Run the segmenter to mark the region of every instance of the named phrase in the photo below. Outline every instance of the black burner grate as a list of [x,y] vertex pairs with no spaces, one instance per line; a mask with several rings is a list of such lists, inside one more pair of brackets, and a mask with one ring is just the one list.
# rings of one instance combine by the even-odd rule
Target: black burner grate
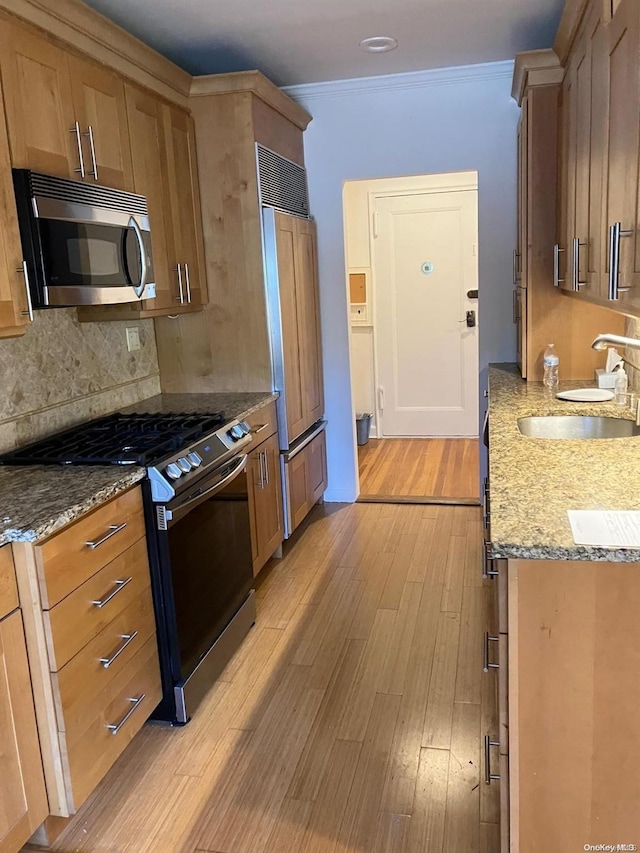
[[182,449],[206,434],[220,427],[226,421],[223,412],[208,414],[168,413],[116,413],[100,419],[81,424],[11,452],[0,457],[0,464],[47,465],[84,464],[88,465],[129,464],[147,465],[164,456]]

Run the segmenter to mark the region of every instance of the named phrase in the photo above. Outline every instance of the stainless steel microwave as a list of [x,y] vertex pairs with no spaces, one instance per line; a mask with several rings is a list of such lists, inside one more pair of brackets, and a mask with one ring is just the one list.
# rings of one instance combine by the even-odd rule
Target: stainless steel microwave
[[97,185],[91,185],[21,169],[13,169],[13,176],[20,232],[33,307],[100,305],[131,302],[154,298],[155,293],[149,219],[146,197]]

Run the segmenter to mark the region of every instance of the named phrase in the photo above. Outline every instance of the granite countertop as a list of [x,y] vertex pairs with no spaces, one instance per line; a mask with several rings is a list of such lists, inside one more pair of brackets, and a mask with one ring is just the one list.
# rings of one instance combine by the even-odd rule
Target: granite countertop
[[45,537],[145,478],[145,469],[137,466],[126,467],[116,466],[76,466],[72,467],[54,466],[0,466],[0,546],[12,541],[34,541]]
[[[0,546],[12,541],[33,541],[44,538],[143,479],[146,469],[136,466],[127,467],[117,466],[0,466]],[[212,413],[223,411],[228,420],[243,419],[278,397],[277,393],[262,392],[193,394],[163,394],[155,396],[121,410],[125,412],[179,412]]]
[[124,412],[160,412],[167,413],[171,412],[210,413],[223,412],[227,420],[237,419],[242,420],[278,397],[277,392],[236,392],[169,394],[160,394],[120,410]]
[[[589,509],[640,510],[640,437],[590,440],[560,440],[527,438],[518,431],[517,419],[524,416],[557,414],[606,415],[634,419],[631,410],[609,403],[570,403],[547,397],[543,384],[523,382],[515,365],[492,365],[489,370],[490,498],[492,556],[502,558],[593,560],[597,561],[640,562],[640,549],[606,549],[575,545],[567,514],[567,509]],[[583,387],[594,387],[594,382],[560,382],[560,390]]]

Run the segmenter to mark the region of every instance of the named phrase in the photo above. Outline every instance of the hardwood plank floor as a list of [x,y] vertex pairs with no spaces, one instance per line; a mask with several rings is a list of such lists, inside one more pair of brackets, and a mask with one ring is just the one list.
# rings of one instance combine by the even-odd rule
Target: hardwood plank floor
[[474,507],[361,504],[317,506],[302,529],[259,579],[257,624],[186,728],[145,727],[52,848],[59,853],[407,853],[498,853],[496,793],[481,778],[481,736],[495,718],[495,672],[481,673],[480,650],[492,598],[480,575],[480,509]]
[[446,501],[463,500],[467,502],[477,502],[479,487],[479,443],[477,439],[370,439],[368,443],[358,448],[360,483],[360,501],[366,501],[374,498],[390,500],[399,499]]

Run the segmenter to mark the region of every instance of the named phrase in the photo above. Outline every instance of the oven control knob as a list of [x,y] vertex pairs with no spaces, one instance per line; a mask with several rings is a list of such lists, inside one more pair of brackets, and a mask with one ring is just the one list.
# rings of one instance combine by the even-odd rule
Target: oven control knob
[[199,467],[202,463],[202,458],[196,451],[192,451],[187,454],[187,459],[194,468]]
[[251,433],[251,429],[250,425],[246,422],[239,422],[239,427],[242,431],[243,435],[248,435]]
[[234,425],[228,432],[228,434],[233,441],[237,441],[243,438],[245,434],[240,426],[241,425]]
[[191,464],[186,457],[182,457],[177,460],[177,465],[183,473],[188,473],[192,468]]
[[181,476],[182,472],[180,468],[173,462],[166,466],[165,472],[170,479],[177,480]]

